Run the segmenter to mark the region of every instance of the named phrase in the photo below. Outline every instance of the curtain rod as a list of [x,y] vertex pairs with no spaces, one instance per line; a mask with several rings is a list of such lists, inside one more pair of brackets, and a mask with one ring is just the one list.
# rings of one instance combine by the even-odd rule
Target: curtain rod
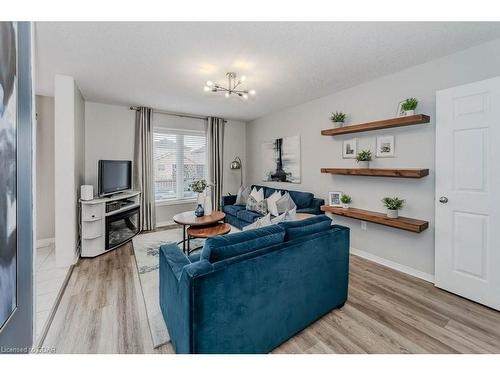
[[[159,110],[153,109],[153,113],[157,113],[162,114],[175,116],[189,118],[208,120],[208,116],[202,116],[184,113],[176,112],[172,112]],[[134,110],[136,111],[140,108],[137,106],[130,106],[130,110]],[[224,124],[228,121],[224,120]]]

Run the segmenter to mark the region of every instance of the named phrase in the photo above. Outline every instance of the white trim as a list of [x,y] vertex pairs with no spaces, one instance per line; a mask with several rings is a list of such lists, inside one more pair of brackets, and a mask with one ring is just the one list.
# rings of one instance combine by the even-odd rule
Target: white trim
[[390,268],[407,274],[424,280],[429,282],[434,283],[434,275],[426,273],[404,265],[377,256],[362,250],[351,247],[351,254],[355,255],[374,262]]
[[36,248],[47,247],[55,243],[55,238],[46,238],[44,239],[38,239],[36,242]]
[[155,206],[158,207],[162,206],[179,205],[185,204],[196,203],[198,199],[194,198],[189,198],[187,199],[181,199],[163,200],[155,201]]

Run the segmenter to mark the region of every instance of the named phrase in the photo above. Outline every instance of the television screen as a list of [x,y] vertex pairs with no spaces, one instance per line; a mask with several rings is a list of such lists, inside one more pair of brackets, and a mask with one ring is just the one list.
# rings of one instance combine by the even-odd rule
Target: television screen
[[99,160],[99,176],[98,187],[100,196],[107,195],[131,189],[132,187],[132,162],[124,160]]

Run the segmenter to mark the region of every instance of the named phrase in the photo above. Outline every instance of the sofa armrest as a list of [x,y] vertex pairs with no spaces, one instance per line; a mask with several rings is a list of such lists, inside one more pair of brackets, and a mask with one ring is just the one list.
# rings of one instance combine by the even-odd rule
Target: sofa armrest
[[171,244],[162,245],[160,248],[160,252],[164,257],[169,269],[164,271],[170,271],[174,277],[179,281],[182,273],[183,268],[187,265],[191,263],[189,259],[175,243],[169,243]]
[[223,196],[222,199],[222,206],[230,205],[234,205],[234,204],[236,201],[237,196],[235,195],[230,195],[226,196]]
[[313,199],[309,208],[313,209],[314,210],[316,214],[321,214],[323,213],[320,208],[321,206],[325,204],[325,203],[324,199],[317,198],[313,198]]

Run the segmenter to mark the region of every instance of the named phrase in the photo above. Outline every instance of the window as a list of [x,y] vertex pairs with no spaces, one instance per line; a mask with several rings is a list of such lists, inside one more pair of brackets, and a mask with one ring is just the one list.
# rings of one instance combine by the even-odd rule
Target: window
[[197,194],[189,190],[189,186],[193,181],[201,179],[207,179],[206,144],[206,136],[204,132],[200,131],[195,131],[179,130],[163,128],[154,128],[154,179],[155,201],[168,201],[195,198]]

